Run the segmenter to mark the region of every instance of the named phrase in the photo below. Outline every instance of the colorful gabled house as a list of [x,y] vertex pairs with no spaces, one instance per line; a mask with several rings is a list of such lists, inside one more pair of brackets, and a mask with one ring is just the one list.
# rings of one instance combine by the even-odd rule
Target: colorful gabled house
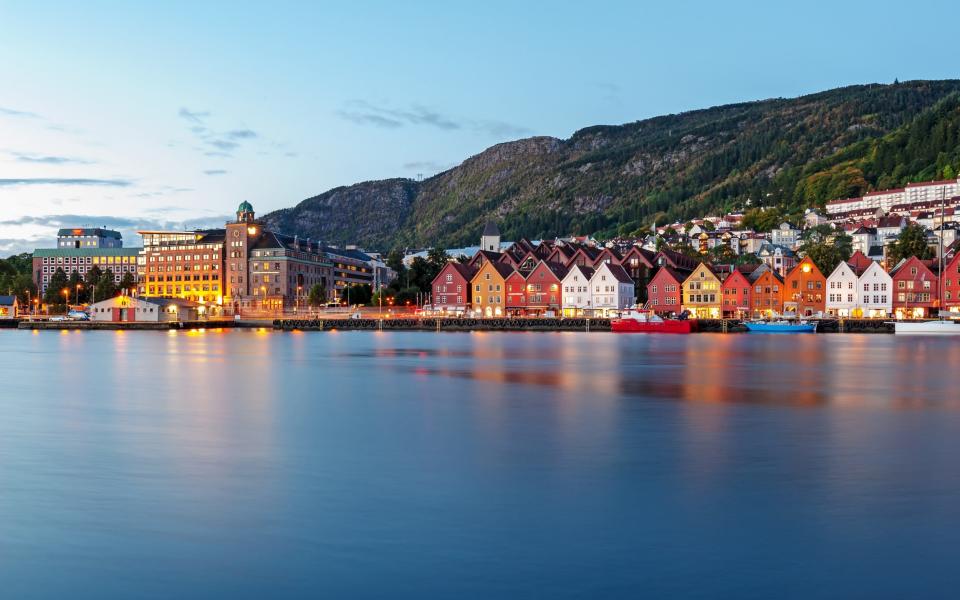
[[952,316],[956,316],[960,311],[960,252],[955,252],[952,257],[946,263],[944,267],[943,278],[943,291],[944,295],[943,304],[945,310],[951,313]]
[[785,277],[785,291],[783,301],[783,311],[785,315],[802,316],[812,316],[824,313],[826,309],[825,296],[826,278],[809,257],[804,257]]
[[827,294],[825,308],[827,315],[839,317],[846,317],[861,316],[857,313],[859,306],[859,275],[848,261],[841,261],[830,274],[827,278],[826,283]]
[[590,282],[595,270],[591,267],[572,264],[562,280],[562,312],[564,317],[572,317],[589,315],[593,308]]
[[670,266],[664,265],[657,269],[647,286],[647,300],[644,307],[660,315],[677,314],[681,312],[683,297],[682,293],[683,283],[689,274],[688,271],[678,270]]
[[751,283],[748,277],[759,265],[745,265],[744,269],[739,268],[735,269],[723,280],[721,288],[722,304],[722,317],[727,318],[734,318],[743,319],[749,317],[751,309],[750,295]]
[[722,282],[718,273],[705,263],[701,263],[686,279],[683,283],[683,300],[682,309],[689,311],[692,317],[700,319],[717,319],[722,317]]
[[505,278],[505,314],[509,316],[521,316],[527,313],[527,304],[526,279],[521,271],[515,270]]
[[472,290],[472,307],[475,315],[485,317],[503,317],[506,313],[506,297],[505,293],[506,279],[515,271],[510,265],[499,262],[492,262],[486,259],[471,280]]
[[635,296],[634,283],[622,266],[605,262],[601,262],[597,267],[590,281],[592,289],[592,315],[601,317],[614,315],[635,305]]
[[783,314],[784,308],[783,294],[784,290],[784,280],[775,270],[764,264],[750,274],[751,288],[751,315],[755,318],[769,318]]
[[890,272],[894,289],[892,308],[897,319],[925,318],[936,314],[939,303],[939,281],[935,271],[937,267],[937,261],[923,261],[913,256],[901,260]]
[[648,250],[633,245],[630,249],[623,253],[620,264],[627,272],[633,281],[637,295],[637,303],[642,305],[647,301],[647,287],[651,280],[655,269],[655,254]]
[[894,287],[891,275],[884,270],[879,262],[870,260],[870,265],[865,268],[858,278],[858,286],[859,306],[852,316],[877,318],[888,317],[892,314],[893,291]]
[[471,281],[478,269],[469,265],[456,262],[449,262],[440,271],[432,283],[432,299],[434,310],[453,313],[465,313],[471,308]]
[[567,272],[566,268],[559,264],[541,261],[525,276],[526,290],[527,314],[531,316],[543,316],[549,312],[559,316],[562,309],[562,281]]

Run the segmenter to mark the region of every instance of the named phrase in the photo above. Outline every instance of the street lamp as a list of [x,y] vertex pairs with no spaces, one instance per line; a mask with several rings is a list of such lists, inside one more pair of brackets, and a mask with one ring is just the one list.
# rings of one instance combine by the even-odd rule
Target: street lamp
[[67,305],[67,309],[69,309],[69,299],[70,289],[65,287],[62,291],[62,292],[65,298],[65,304]]
[[77,283],[76,286],[75,304],[79,304],[79,294],[81,287],[82,289],[82,284]]

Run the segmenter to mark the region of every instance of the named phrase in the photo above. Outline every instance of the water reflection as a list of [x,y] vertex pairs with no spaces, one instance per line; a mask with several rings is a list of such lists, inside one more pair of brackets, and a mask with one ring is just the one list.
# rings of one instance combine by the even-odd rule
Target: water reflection
[[960,417],[951,376],[960,348],[948,341],[853,335],[780,337],[733,335],[660,336],[589,334],[448,334],[381,332],[296,333],[209,331],[48,333],[0,332],[0,479],[0,580],[9,596],[67,597],[76,589],[97,589],[101,597],[635,597],[638,588],[656,598],[702,595],[705,580],[722,597],[777,597],[786,588],[798,596],[935,597],[955,577],[949,551],[960,542],[960,474],[951,461],[960,451]]

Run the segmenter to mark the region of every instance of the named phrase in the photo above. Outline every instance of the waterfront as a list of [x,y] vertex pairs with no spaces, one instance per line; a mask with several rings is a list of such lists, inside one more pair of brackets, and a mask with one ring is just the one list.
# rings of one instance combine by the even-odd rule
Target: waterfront
[[0,332],[0,584],[8,597],[148,597],[545,597],[952,597],[958,581],[952,551],[960,542],[960,468],[960,401],[952,367],[960,363],[960,345],[953,340],[861,335],[780,337],[735,335],[658,336],[569,333],[280,332],[239,330],[218,332]]

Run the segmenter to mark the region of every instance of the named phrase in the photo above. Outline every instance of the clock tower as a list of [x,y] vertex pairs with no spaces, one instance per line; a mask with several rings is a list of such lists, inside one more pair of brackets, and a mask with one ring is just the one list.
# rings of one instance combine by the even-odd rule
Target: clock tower
[[239,206],[236,213],[236,221],[227,223],[225,227],[226,239],[225,238],[226,269],[224,280],[225,304],[231,305],[235,313],[251,294],[250,287],[248,262],[250,254],[249,246],[260,236],[262,229],[262,225],[256,221],[252,205],[245,200]]

